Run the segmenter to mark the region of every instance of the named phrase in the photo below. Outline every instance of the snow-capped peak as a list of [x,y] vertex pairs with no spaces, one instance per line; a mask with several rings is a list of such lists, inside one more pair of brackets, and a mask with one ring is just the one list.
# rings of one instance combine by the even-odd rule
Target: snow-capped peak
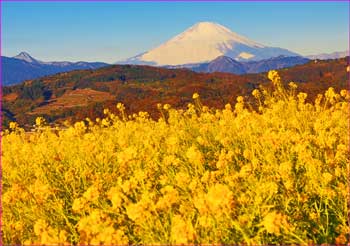
[[185,38],[190,39],[196,39],[200,40],[209,39],[221,42],[230,41],[230,42],[234,41],[238,43],[262,48],[264,46],[260,44],[238,34],[233,32],[226,27],[217,23],[211,22],[199,22],[188,29],[179,35],[168,41],[175,41],[180,40]]
[[31,63],[40,63],[40,62],[31,56],[29,54],[25,52],[22,52],[20,53],[16,56],[12,57],[18,59]]
[[199,22],[157,47],[149,51],[127,60],[123,63],[140,64],[151,64],[160,66],[167,65],[177,65],[201,63],[208,62],[220,56],[227,56],[237,60],[254,60],[265,59],[281,55],[288,55],[293,56],[298,54],[289,51],[285,49],[269,47],[263,45],[231,31],[231,30],[226,27],[216,23],[210,22]]

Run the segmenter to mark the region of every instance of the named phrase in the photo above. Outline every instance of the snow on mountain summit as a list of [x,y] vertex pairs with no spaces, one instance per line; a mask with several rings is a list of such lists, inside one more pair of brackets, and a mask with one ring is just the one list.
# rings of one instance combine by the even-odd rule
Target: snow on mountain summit
[[224,42],[230,43],[233,41],[239,43],[262,48],[264,46],[248,39],[248,38],[239,35],[233,32],[227,28],[219,24],[210,22],[199,22],[193,26],[188,29],[184,32],[170,40],[168,42],[175,41],[196,41],[212,43],[212,44],[219,43],[226,43]]
[[264,59],[280,55],[297,55],[297,54],[284,49],[268,47],[251,40],[238,34],[233,32],[228,28],[216,23],[210,22],[199,22],[178,35],[172,38],[163,44],[149,51],[127,60],[125,63],[136,63],[153,64],[161,66],[164,65],[179,65],[193,63],[199,63],[211,61],[217,57],[224,55],[237,60],[255,60]]

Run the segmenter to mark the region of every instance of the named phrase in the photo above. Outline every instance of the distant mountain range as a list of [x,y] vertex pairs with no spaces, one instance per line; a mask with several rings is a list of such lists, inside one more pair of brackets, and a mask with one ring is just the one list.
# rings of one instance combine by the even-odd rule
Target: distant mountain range
[[[11,85],[20,83],[26,80],[34,79],[63,72],[67,72],[75,70],[88,69],[95,69],[111,65],[106,63],[98,62],[43,62],[34,58],[27,53],[21,52],[20,54],[14,57],[2,57],[3,80],[2,81],[3,85]],[[197,72],[206,73],[220,72],[238,74],[256,73],[265,72],[274,69],[279,69],[291,67],[307,63],[312,58],[308,58],[299,56],[279,56],[257,61],[238,61],[226,56],[220,56],[209,62],[205,63],[198,63],[168,66],[162,66],[165,68],[177,69],[184,68]],[[343,57],[348,53],[345,52],[337,52],[333,54]],[[327,59],[333,59],[330,54]],[[327,57],[324,55],[320,55],[319,57]],[[314,58],[318,60],[322,58]]]
[[238,61],[246,61],[267,59],[272,57],[276,57],[281,55],[288,56],[300,56],[297,53],[281,48],[266,46],[242,36],[219,24],[210,22],[199,22],[186,30],[158,47],[146,52],[123,61],[118,62],[118,64],[137,64],[161,66],[172,65],[178,65],[196,63],[206,63],[211,61],[220,56],[226,56]]
[[164,66],[167,68],[187,68],[193,71],[198,72],[211,73],[216,72],[220,72],[237,74],[258,73],[269,71],[269,70],[286,68],[307,63],[311,60],[304,57],[298,56],[288,57],[284,56],[280,56],[258,61],[239,62],[229,57],[225,56],[220,56],[208,63],[195,64],[191,64],[176,66]]
[[308,57],[306,58],[313,59],[318,59],[322,60],[333,59],[343,58],[344,57],[349,56],[349,50],[341,52],[326,53],[315,55],[306,56]]
[[[186,68],[198,72],[210,73],[215,72],[221,72],[238,74],[255,73],[264,72],[273,69],[277,69],[290,67],[308,62],[311,59],[335,59],[347,56],[349,51],[328,54],[312,55],[313,56],[303,57],[296,53],[282,48],[267,46],[251,40],[238,34],[219,24],[210,22],[199,22],[173,38],[157,47],[141,54],[117,63],[118,64],[146,65],[170,68]],[[1,57],[2,61],[2,85],[9,85],[21,83],[26,80],[35,79],[41,77],[74,70],[87,69],[95,69],[111,65],[103,62],[44,62],[37,59],[25,52],[23,52],[13,57]]]
[[58,73],[72,71],[72,70],[89,69],[95,69],[110,65],[109,64],[100,62],[44,62],[36,59],[31,56],[26,52],[22,52],[14,57],[1,57],[2,61],[2,84],[7,85],[16,84],[24,81]]

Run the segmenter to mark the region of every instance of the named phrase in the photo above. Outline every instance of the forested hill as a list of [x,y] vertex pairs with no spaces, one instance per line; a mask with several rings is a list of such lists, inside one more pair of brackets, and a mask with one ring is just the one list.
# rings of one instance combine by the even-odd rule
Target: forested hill
[[[132,113],[140,111],[148,111],[152,117],[159,117],[157,103],[168,103],[177,108],[185,108],[192,99],[192,95],[195,91],[200,94],[203,103],[211,107],[222,107],[227,103],[234,104],[238,95],[244,95],[249,102],[252,90],[261,84],[270,85],[266,77],[266,73],[239,75],[224,73],[198,73],[185,69],[168,69],[148,66],[128,65],[115,65],[93,70],[82,70],[63,73],[27,81],[18,85],[3,87],[3,106],[2,111],[4,118],[3,124],[7,125],[9,121],[16,121],[21,125],[32,125],[36,116],[43,116],[50,122],[61,122],[65,120],[73,121],[83,119],[87,117],[94,118],[103,116],[103,108],[110,108],[115,111],[116,102],[124,102],[128,113]],[[298,84],[298,89],[307,92],[309,101],[319,93],[321,93],[331,86],[338,90],[346,88],[348,79],[346,71],[349,61],[349,57],[340,59],[320,61],[311,61],[305,64],[279,70],[282,78],[285,83],[292,81]]]

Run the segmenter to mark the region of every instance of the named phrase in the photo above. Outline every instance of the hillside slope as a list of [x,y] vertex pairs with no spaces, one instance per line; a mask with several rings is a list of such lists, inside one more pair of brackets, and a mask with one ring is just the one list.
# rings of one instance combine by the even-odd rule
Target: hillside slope
[[[212,107],[222,107],[228,102],[235,103],[237,95],[245,95],[248,101],[252,90],[260,85],[269,85],[265,73],[257,74],[237,75],[225,73],[214,73],[208,74],[198,73],[185,69],[166,69],[157,67],[130,65],[116,65],[93,70],[83,70],[64,73],[33,80],[18,85],[3,87],[3,114],[5,118],[4,125],[10,120],[16,120],[22,125],[32,125],[36,116],[45,116],[49,122],[61,122],[66,119],[75,121],[87,117],[94,118],[103,116],[103,108],[114,110],[117,102],[123,102],[127,108],[127,113],[142,111],[150,112],[151,116],[157,118],[159,114],[157,103],[168,103],[177,108],[185,108],[188,103],[192,101],[192,95],[195,91],[200,94],[204,103]],[[296,82],[301,90],[308,92],[308,99],[312,99],[319,93],[331,86],[338,90],[346,88],[348,79],[346,74],[347,58],[342,59],[316,62],[310,62],[306,64],[280,70],[281,78],[287,82],[292,81]]]

